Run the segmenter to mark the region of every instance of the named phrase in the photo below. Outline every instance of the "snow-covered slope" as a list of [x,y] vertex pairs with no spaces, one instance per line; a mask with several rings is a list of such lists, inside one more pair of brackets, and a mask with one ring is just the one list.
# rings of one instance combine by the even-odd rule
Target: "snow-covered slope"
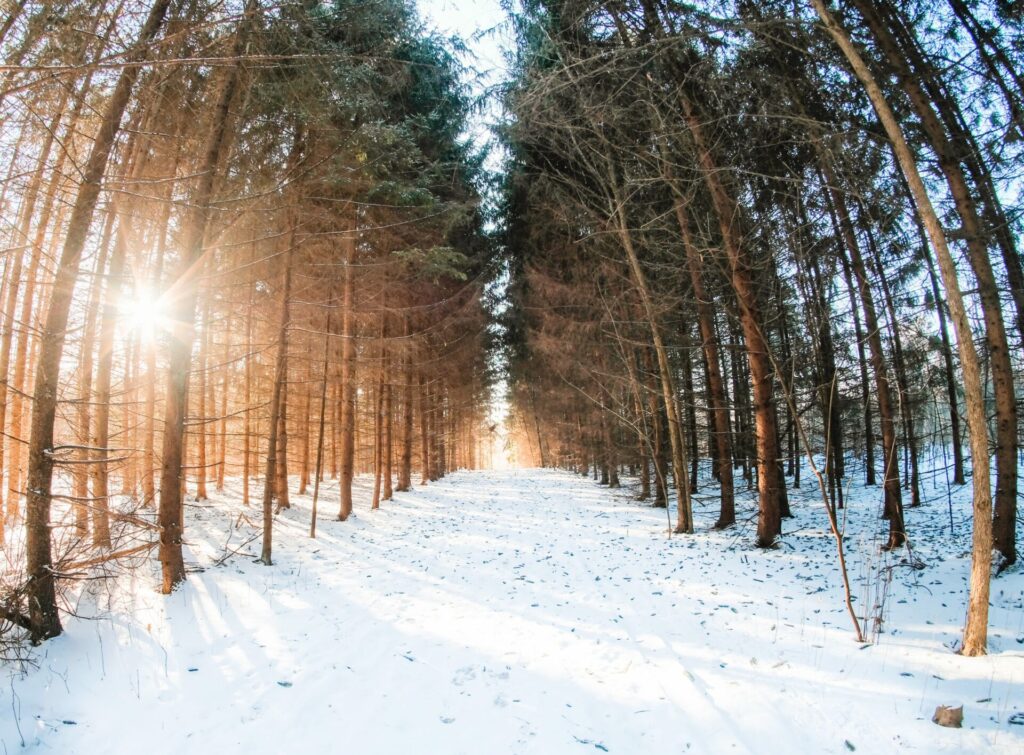
[[[423,753],[940,752],[1023,752],[1024,728],[1007,720],[1024,709],[1024,577],[1018,569],[993,583],[991,656],[963,659],[946,647],[958,638],[965,604],[969,526],[958,509],[952,537],[945,510],[914,511],[908,521],[926,569],[919,571],[877,552],[876,490],[862,491],[849,511],[848,543],[859,611],[884,618],[877,644],[862,646],[852,639],[820,503],[793,499],[796,512],[779,551],[752,550],[752,508],[747,500],[745,524],[727,532],[708,532],[715,515],[713,500],[698,506],[698,535],[667,538],[666,514],[562,471],[524,470],[457,474],[368,511],[365,480],[357,498],[357,515],[344,524],[333,520],[332,490],[327,488],[316,540],[308,539],[309,498],[294,496],[294,507],[276,519],[274,568],[254,563],[258,539],[220,565],[214,563],[255,533],[230,491],[188,512],[189,561],[197,568],[184,588],[167,599],[156,594],[152,570],[97,588],[80,609],[100,619],[67,619],[67,633],[38,650],[38,668],[0,685],[0,741],[4,752],[105,753]],[[965,729],[942,729],[929,720],[937,703],[965,704]]]

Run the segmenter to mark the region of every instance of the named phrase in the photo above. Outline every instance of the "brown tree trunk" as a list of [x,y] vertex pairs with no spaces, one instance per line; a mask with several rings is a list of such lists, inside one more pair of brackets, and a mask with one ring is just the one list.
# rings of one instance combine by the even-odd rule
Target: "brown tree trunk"
[[857,343],[858,363],[860,375],[861,400],[865,447],[865,483],[870,486],[876,485],[874,449],[873,415],[870,394],[870,383],[868,375],[868,363],[865,346],[866,340],[861,322],[860,309],[852,272],[846,255],[840,252],[839,258],[843,271],[845,286],[848,294],[854,326],[854,332]]
[[840,230],[858,290],[864,314],[871,365],[874,376],[881,431],[883,456],[884,517],[889,520],[890,530],[887,547],[891,549],[901,546],[905,540],[899,467],[899,453],[896,440],[895,419],[879,321],[866,269],[850,218],[844,196],[836,188],[835,180],[827,163],[823,162],[822,168],[829,187],[830,208],[836,215],[836,225]]
[[951,441],[954,460],[954,484],[961,485],[966,484],[964,469],[960,422],[960,415],[958,407],[957,382],[954,369],[953,358],[943,297],[940,295],[939,283],[932,254],[928,244],[926,233],[922,226],[921,230],[924,255],[927,266],[934,307],[939,326],[946,392],[950,419]]
[[373,453],[374,483],[371,507],[374,510],[379,508],[382,484],[383,463],[383,436],[384,390],[384,366],[385,360],[382,352],[374,400],[374,442]]
[[[252,417],[253,355],[254,346],[253,341],[253,311],[254,307],[253,296],[254,286],[250,286],[246,316],[246,348],[244,366],[244,389],[243,434],[242,475],[243,505],[250,506],[250,481],[252,473],[251,458]],[[255,259],[255,243],[252,254]]]
[[[14,490],[8,491],[4,489],[4,456],[7,437],[5,433],[8,402],[8,384],[13,335],[18,324],[15,320],[17,299],[22,287],[22,270],[26,247],[30,250],[34,263],[29,265],[32,271],[38,266],[37,260],[42,245],[26,245],[7,250],[4,283],[4,327],[0,343],[0,543],[3,543],[4,525],[4,501],[7,500],[6,523],[13,524],[18,516],[20,495]],[[68,96],[65,90],[47,127],[34,170],[19,210],[16,240],[26,243],[32,237],[31,230],[43,177]],[[42,222],[47,223],[54,194],[49,190],[44,206]],[[0,38],[1,40],[24,4],[24,0],[13,10]],[[22,340],[28,336],[28,322],[21,320]],[[76,102],[75,111],[72,120],[76,121],[80,102]],[[9,175],[4,190],[15,183]],[[76,513],[84,509],[82,502],[76,502]],[[10,167],[12,172],[17,165],[16,155]],[[49,183],[54,188],[58,180],[54,176]],[[15,388],[20,391],[20,384],[15,380]],[[26,291],[26,297],[31,308],[31,300]],[[21,438],[14,438],[15,444],[20,443]],[[63,149],[60,159],[64,158]]]
[[430,481],[438,481],[445,475],[446,449],[446,417],[444,409],[444,391],[445,387],[443,379],[439,376],[434,379],[434,389],[430,391],[431,403],[430,407],[431,417],[430,421],[431,433],[429,438],[431,451],[431,474]]
[[193,421],[196,428],[197,450],[196,481],[196,501],[207,501],[208,495],[206,484],[207,474],[208,401],[208,357],[210,337],[210,306],[208,300],[203,309],[202,322],[202,333],[198,358],[198,383],[196,393],[198,397],[197,415]]
[[310,379],[311,375],[308,366],[303,392],[303,408],[301,422],[301,436],[300,476],[298,494],[305,496],[309,482],[310,462],[310,416],[311,408]]
[[[109,282],[102,307],[101,332],[99,344],[99,361],[97,367],[95,383],[95,414],[91,444],[97,457],[92,467],[92,502],[93,546],[107,548],[111,547],[109,513],[109,459],[114,452],[110,445],[110,412],[114,341],[127,247],[124,228],[119,227],[115,235],[114,247],[110,262],[108,277]],[[118,214],[112,210],[110,214]]]
[[[281,377],[283,381],[280,394],[278,411],[277,456],[275,469],[276,475],[275,482],[277,505],[277,510],[290,509],[288,457],[288,393],[289,389],[288,370],[289,361],[287,351],[282,354],[283,364]],[[287,279],[290,284],[290,270]],[[291,238],[294,244],[294,233]]]
[[[666,451],[667,440],[665,428],[667,422],[660,391],[654,386],[646,385],[645,390],[648,396],[649,410],[652,418],[653,440],[654,451],[652,457],[655,480],[655,493],[653,507],[658,508],[667,508],[668,486],[667,477],[669,469],[669,460]],[[649,348],[643,351],[645,381],[655,382],[653,371],[653,362]]]
[[946,242],[944,233],[917,168],[913,155],[896,118],[868,67],[844,30],[829,12],[823,0],[810,0],[826,29],[848,60],[855,74],[864,87],[893,146],[893,150],[912,192],[917,208],[937,256],[960,352],[974,469],[973,482],[974,525],[969,603],[962,652],[967,657],[986,653],[992,541],[992,502],[989,478],[988,433],[979,360],[963,301],[954,261]]
[[433,478],[431,459],[430,436],[431,438],[429,388],[421,371],[418,376],[419,388],[420,429],[421,441],[421,485],[426,484]]
[[[404,366],[403,373],[402,404],[402,428],[401,449],[399,457],[399,465],[397,491],[404,492],[411,489],[413,437],[414,420],[413,403],[413,389],[414,381],[411,351],[407,351],[403,359]],[[405,323],[405,336],[409,334],[408,319]]]
[[[231,102],[238,84],[238,63],[244,50],[249,26],[244,17],[236,32],[232,59],[234,63],[227,71],[216,101],[210,130],[206,136],[196,184],[187,214],[182,224],[182,260],[172,288],[170,315],[178,328],[171,332],[169,351],[158,518],[160,533],[159,557],[162,568],[162,592],[167,595],[186,578],[181,547],[183,513],[182,500],[185,414],[186,410],[197,292],[196,276],[204,253],[203,244],[208,222],[216,169],[227,141]],[[246,11],[252,11],[256,5],[255,0],[247,0]]]
[[[997,483],[995,497],[994,542],[1007,565],[1016,561],[1015,539],[1017,483],[1017,415],[1012,366],[997,284],[988,254],[985,232],[957,154],[933,105],[941,107],[941,103],[933,103],[911,71],[904,53],[915,55],[918,70],[926,66],[917,57],[912,45],[903,50],[873,7],[862,0],[856,0],[857,5],[890,64],[900,75],[900,83],[907,94],[936,155],[962,223],[970,263],[976,277],[983,311],[995,400],[996,418],[995,426]],[[1008,268],[1019,267],[1019,258],[1008,262]],[[1018,300],[1018,309],[1024,308],[1024,300]]]
[[696,494],[698,491],[699,451],[696,414],[696,398],[694,390],[693,371],[691,348],[689,344],[689,335],[687,334],[684,347],[684,357],[685,361],[683,373],[684,382],[682,399],[686,409],[687,420],[687,441],[689,445],[688,456],[690,462],[689,489],[691,494]]
[[[146,419],[143,461],[143,500],[148,507],[156,504],[156,425],[157,409],[156,405],[157,387],[157,340],[155,336],[147,346],[147,373],[146,396],[147,415]],[[163,269],[169,235],[173,185],[169,183],[163,196],[163,204],[159,226],[159,235],[156,252],[155,269],[151,278],[152,292],[163,291]],[[182,150],[178,149],[175,153],[171,175],[177,176]]]
[[96,322],[98,318],[102,295],[102,283],[111,246],[115,216],[111,212],[107,217],[101,237],[83,332],[79,366],[79,401],[77,409],[78,439],[83,447],[73,468],[73,481],[72,494],[75,499],[75,519],[77,532],[83,538],[88,534],[91,506],[89,499],[89,487],[90,471],[88,462],[92,459],[92,417],[94,362]]
[[619,488],[620,484],[618,470],[618,458],[615,438],[613,417],[608,416],[603,423],[604,429],[605,463],[607,468],[607,483],[610,488]]
[[220,402],[220,423],[218,449],[216,488],[217,492],[222,492],[224,488],[227,454],[227,436],[229,387],[230,383],[228,375],[229,370],[232,324],[232,318],[228,316],[224,332],[224,340],[222,353]]
[[781,531],[781,512],[779,463],[776,416],[774,402],[774,372],[769,351],[770,347],[762,330],[762,321],[750,264],[736,221],[739,211],[724,185],[704,132],[704,127],[689,97],[684,94],[681,98],[685,118],[696,147],[703,177],[711,195],[729,264],[732,286],[736,294],[746,346],[754,404],[758,472],[759,514],[756,540],[759,547],[772,547]]
[[[626,366],[630,382],[630,388],[633,395],[633,407],[636,417],[635,426],[637,435],[639,466],[640,490],[637,500],[648,500],[651,495],[650,465],[649,460],[652,455],[649,451],[650,434],[644,410],[642,394],[643,388],[637,375],[638,367],[635,349],[629,349],[623,360]],[[576,428],[578,433],[582,435],[580,418],[577,412],[576,419]]]
[[843,494],[842,481],[845,476],[845,465],[841,407],[835,358],[835,347],[830,323],[833,310],[826,296],[826,285],[816,257],[811,255],[809,267],[811,290],[806,298],[813,304],[817,337],[816,349],[819,366],[819,401],[825,422],[826,462],[826,474],[829,485],[830,500],[834,509],[843,507]]
[[675,215],[682,237],[694,298],[708,378],[708,393],[714,425],[713,432],[716,476],[720,483],[720,513],[715,525],[715,529],[722,529],[735,524],[735,506],[731,443],[729,421],[729,412],[721,370],[713,306],[704,284],[704,265],[692,234],[687,208],[682,199],[677,197],[674,202]]
[[268,566],[272,566],[273,518],[273,502],[275,483],[278,479],[277,465],[277,453],[280,447],[277,436],[283,424],[281,420],[282,396],[287,378],[287,360],[289,313],[292,274],[291,269],[291,262],[294,244],[291,238],[283,260],[280,312],[278,335],[278,348],[275,363],[275,372],[270,406],[268,448],[262,500],[262,513],[263,535],[260,562]]
[[[21,331],[16,345],[12,384],[13,394],[11,401],[11,435],[20,441],[10,446],[8,493],[13,496],[13,501],[16,507],[22,493],[22,477],[25,466],[25,448],[21,442],[25,436],[25,399],[28,394],[28,378],[33,374],[34,350],[38,348],[36,334],[42,327],[35,317],[41,317],[39,310],[43,310],[43,305],[36,307],[36,301],[45,302],[46,298],[42,289],[38,289],[38,282],[43,276],[42,260],[53,260],[58,237],[56,232],[63,224],[66,209],[62,206],[53,225],[55,230],[51,238],[49,248],[44,247],[50,211],[56,198],[55,190],[58,182],[55,178],[38,226],[25,280],[19,319]],[[56,163],[61,166],[66,153],[62,150]]]
[[389,378],[384,387],[384,437],[383,441],[384,451],[384,476],[383,499],[390,501],[393,497],[393,485],[392,481],[393,473],[393,397],[392,382]]
[[340,444],[340,420],[341,390],[339,382],[335,382],[332,387],[332,392],[331,409],[332,413],[331,426],[331,480],[338,479],[338,459]]
[[[26,541],[28,584],[27,593],[29,621],[33,638],[37,641],[59,635],[62,630],[57,610],[50,538],[51,489],[54,461],[54,425],[57,407],[60,365],[78,268],[111,150],[140,67],[130,64],[122,69],[103,115],[97,135],[83,173],[67,230],[42,335],[42,343],[36,375],[29,447]],[[143,59],[165,16],[170,0],[156,0],[139,34],[139,40],[127,58],[133,63]]]
[[909,454],[910,467],[909,482],[911,493],[911,507],[921,506],[917,439],[911,395],[898,319],[891,290],[885,273],[882,259],[874,239],[874,234],[865,223],[865,232],[875,265],[875,273],[879,278],[890,329],[893,346],[893,363],[896,373],[900,413],[903,423],[906,449]]
[[663,401],[666,408],[668,423],[668,432],[672,453],[673,479],[677,494],[677,521],[675,531],[679,533],[693,533],[693,518],[687,469],[686,452],[668,355],[663,341],[645,274],[639,260],[630,231],[624,203],[620,194],[617,178],[612,171],[610,176],[613,204],[611,216],[616,224],[615,230],[625,251],[635,287],[640,298],[647,324],[651,332],[652,343],[657,361]]
[[138,406],[137,395],[139,368],[140,336],[137,331],[132,333],[126,345],[124,372],[125,376],[123,392],[121,433],[124,458],[121,479],[121,493],[135,500],[137,492],[138,456],[136,452],[138,440],[138,425],[137,418]]
[[322,470],[327,402],[330,345],[332,320],[333,296],[328,302],[323,349],[323,355],[320,398],[317,444],[314,477],[314,487],[311,506],[310,537],[315,539],[318,510],[319,489],[322,478]]
[[356,241],[354,236],[356,223],[353,213],[350,231],[342,239],[344,264],[341,305],[342,309],[341,337],[342,343],[340,386],[341,394],[340,408],[341,412],[340,425],[341,440],[340,457],[340,505],[338,519],[344,522],[352,512],[352,486],[354,471],[355,397],[355,333],[353,311],[353,269]]

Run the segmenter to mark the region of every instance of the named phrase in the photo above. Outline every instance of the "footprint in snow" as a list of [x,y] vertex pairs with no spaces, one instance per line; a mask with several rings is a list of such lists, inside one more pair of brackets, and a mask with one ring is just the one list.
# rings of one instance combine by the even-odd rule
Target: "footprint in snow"
[[462,686],[466,683],[475,679],[476,678],[476,674],[472,666],[467,666],[457,670],[452,680],[452,684],[456,686]]

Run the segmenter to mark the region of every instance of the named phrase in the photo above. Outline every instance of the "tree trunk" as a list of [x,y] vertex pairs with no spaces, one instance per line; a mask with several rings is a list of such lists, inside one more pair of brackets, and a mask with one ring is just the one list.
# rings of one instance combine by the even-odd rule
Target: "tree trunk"
[[[410,351],[404,356],[403,387],[402,427],[401,450],[399,460],[399,468],[397,490],[403,492],[410,490],[412,486],[411,479],[414,416],[413,411],[413,384],[412,355]],[[405,328],[405,336],[409,334],[408,322],[406,319]]]
[[[287,351],[282,356],[283,361],[282,374],[283,383],[279,399],[278,415],[277,454],[275,470],[276,474],[274,485],[276,491],[277,511],[290,508],[288,457],[288,393],[289,389],[288,370],[289,361]],[[294,242],[294,232],[291,236],[290,250]],[[290,284],[290,268],[287,280]]]
[[[8,384],[13,335],[17,325],[15,319],[18,295],[22,288],[22,272],[25,248],[19,246],[7,251],[4,281],[4,328],[0,343],[0,544],[4,537],[4,500],[7,499],[6,522],[13,525],[19,514],[19,494],[4,489],[4,452],[7,438],[5,434],[8,400]],[[47,163],[68,98],[65,90],[46,129],[33,174],[27,187],[19,210],[16,237],[18,241],[26,241],[32,237],[31,229]],[[22,0],[12,11],[0,37],[2,39],[26,2]],[[54,192],[48,191],[44,206],[42,222],[47,223]],[[38,258],[42,246],[33,244],[29,249],[33,260]],[[28,322],[21,320],[22,338],[27,338]],[[75,125],[81,101],[76,103],[71,125]],[[76,513],[85,508],[80,501],[76,506]],[[11,165],[11,171],[18,165],[16,155]],[[58,180],[54,176],[49,183],[54,188]],[[4,188],[14,184],[9,176]],[[30,271],[39,265],[30,263]],[[63,149],[60,159],[64,158]]]
[[[107,548],[111,547],[109,512],[109,459],[114,452],[110,447],[110,411],[114,340],[118,314],[118,306],[128,245],[125,235],[125,229],[119,226],[115,238],[108,274],[108,289],[104,296],[99,347],[99,360],[95,383],[95,415],[91,445],[98,457],[92,467],[92,504],[93,546]],[[111,214],[116,216],[117,212],[111,209]]]
[[958,407],[957,382],[954,369],[952,349],[950,341],[944,301],[940,293],[937,273],[925,230],[921,226],[923,253],[927,266],[934,307],[939,326],[946,392],[949,409],[952,448],[954,460],[954,484],[961,485],[966,484],[963,459],[960,422],[960,415]]
[[663,400],[666,408],[672,457],[673,478],[677,494],[677,521],[675,531],[679,533],[693,533],[692,504],[690,498],[686,453],[668,356],[657,320],[647,281],[634,246],[617,180],[613,173],[609,182],[613,193],[613,216],[620,241],[626,254],[632,277],[642,304],[646,321],[651,333],[652,343],[657,361]]
[[[159,558],[162,566],[162,593],[168,594],[185,579],[182,551],[184,428],[197,296],[197,271],[202,268],[203,244],[208,222],[216,169],[227,140],[231,104],[238,82],[238,67],[248,34],[247,15],[243,17],[235,36],[232,58],[234,63],[226,72],[216,102],[210,130],[206,137],[195,190],[190,198],[189,210],[182,224],[182,260],[173,284],[174,296],[170,297],[170,318],[178,326],[170,335],[163,441],[161,478],[158,513],[160,532]],[[247,13],[256,7],[255,0],[247,0]]]
[[690,460],[689,489],[690,493],[694,494],[698,492],[699,453],[696,414],[696,398],[694,390],[692,357],[688,327],[684,332],[683,367],[684,393],[683,398],[686,409],[687,423],[687,441],[689,445],[688,455]]
[[344,265],[341,303],[342,311],[341,336],[342,341],[341,370],[340,430],[341,434],[340,463],[340,505],[338,519],[344,522],[352,512],[352,485],[354,473],[355,393],[355,333],[353,311],[353,269],[355,250],[356,219],[353,212],[351,227],[342,240]]
[[203,309],[202,322],[202,332],[198,360],[198,384],[196,392],[198,396],[198,412],[193,421],[196,427],[197,451],[196,480],[196,501],[206,501],[208,497],[206,484],[207,474],[208,396],[208,356],[210,337],[210,305],[208,299]]
[[[252,411],[253,355],[254,347],[253,340],[253,311],[254,307],[253,296],[254,286],[250,286],[246,312],[246,347],[244,365],[244,383],[243,442],[242,473],[243,505],[250,506],[250,481],[252,473],[251,463]],[[252,251],[252,257],[255,258],[255,242]]]
[[866,221],[865,232],[875,265],[875,272],[879,279],[889,323],[893,345],[893,362],[896,373],[900,412],[904,427],[904,436],[910,464],[909,479],[911,494],[911,507],[921,506],[917,441],[910,387],[899,328],[899,323],[890,287],[886,276],[882,259],[874,239],[874,235]]
[[692,234],[689,217],[683,200],[677,197],[674,202],[675,215],[682,237],[695,304],[708,377],[708,396],[711,406],[714,425],[713,432],[716,476],[720,483],[720,513],[715,525],[715,529],[722,529],[735,524],[735,509],[731,443],[729,421],[729,412],[721,370],[718,345],[714,324],[714,311],[704,283],[704,265]]
[[290,241],[283,262],[280,314],[278,334],[278,348],[275,363],[275,373],[270,407],[268,449],[262,499],[262,513],[263,535],[260,562],[268,566],[272,566],[273,518],[273,503],[275,483],[278,479],[277,466],[277,453],[280,447],[277,436],[283,424],[281,420],[282,394],[287,377],[287,360],[289,313],[292,274],[291,269],[291,261],[294,244]]
[[393,486],[392,482],[393,470],[393,399],[392,382],[389,378],[384,387],[384,414],[385,418],[384,431],[384,476],[383,499],[390,501],[393,497]]
[[620,488],[620,483],[618,472],[618,461],[616,445],[614,434],[614,424],[612,416],[607,416],[603,424],[604,428],[605,462],[607,469],[607,483],[610,488]]
[[724,186],[704,132],[704,127],[689,97],[684,94],[681,98],[685,118],[696,147],[703,177],[711,195],[729,265],[732,285],[737,297],[740,319],[746,344],[754,404],[758,472],[759,512],[756,543],[761,547],[772,547],[781,531],[781,513],[778,442],[774,398],[774,371],[769,353],[770,347],[762,331],[762,321],[750,263],[736,224],[740,212]]
[[431,432],[430,423],[430,405],[428,387],[421,371],[418,377],[419,389],[420,430],[421,440],[421,485],[427,484],[432,479],[432,471],[430,441]]
[[311,506],[310,537],[315,539],[316,531],[318,499],[322,473],[326,412],[327,405],[329,360],[332,318],[333,297],[328,300],[328,305],[324,336],[320,402],[318,426],[318,431],[314,477],[314,487]]
[[228,377],[231,350],[232,318],[228,316],[225,329],[222,356],[220,388],[220,408],[218,453],[216,487],[217,492],[223,492],[226,468],[227,452],[228,399],[230,382]]
[[845,476],[845,465],[841,408],[835,354],[835,348],[831,326],[832,306],[826,295],[826,284],[816,257],[811,254],[809,268],[811,290],[807,298],[813,305],[817,337],[816,349],[819,366],[819,401],[825,422],[826,460],[826,474],[829,485],[830,500],[834,509],[843,507],[842,481]]
[[303,392],[303,408],[301,422],[301,445],[299,495],[305,495],[309,484],[310,440],[309,436],[310,426],[311,398],[309,377],[311,377],[308,367]]
[[386,321],[385,316],[382,312],[381,319],[378,376],[374,400],[374,457],[373,461],[374,477],[374,484],[371,509],[375,510],[379,508],[382,484],[384,445],[383,432],[384,418],[384,386],[387,361],[385,346],[386,332]]
[[75,519],[77,532],[83,538],[88,534],[91,507],[89,500],[90,461],[92,456],[92,421],[95,333],[95,323],[99,313],[102,295],[102,283],[111,246],[115,217],[111,212],[107,217],[101,237],[90,295],[80,352],[79,375],[79,400],[77,415],[77,437],[83,448],[73,468],[73,482],[72,493],[75,500]]
[[[153,506],[156,502],[156,427],[157,349],[157,338],[147,345],[147,376],[146,397],[147,415],[145,429],[145,442],[143,468],[143,498],[146,506]],[[168,241],[172,203],[173,184],[168,184],[163,199],[163,205],[159,228],[159,238],[156,251],[155,268],[151,280],[153,292],[163,291],[163,268]],[[176,150],[171,174],[177,176],[182,149]]]
[[[122,69],[104,113],[88,160],[85,167],[68,226],[42,335],[42,343],[33,394],[34,401],[29,448],[26,544],[28,583],[27,594],[29,619],[33,640],[38,641],[59,635],[62,630],[57,610],[50,535],[51,488],[54,462],[53,436],[57,405],[60,365],[78,268],[111,150],[140,67],[130,64]],[[142,60],[162,23],[170,0],[156,0],[139,34],[139,40],[127,58],[133,63]]]
[[[911,102],[938,160],[963,226],[969,260],[977,281],[983,311],[996,409],[996,461],[997,475],[994,529],[995,544],[1007,565],[1016,561],[1015,537],[1017,484],[1017,415],[1012,366],[997,282],[990,262],[984,229],[966,178],[960,165],[957,151],[949,139],[936,111],[944,103],[931,101],[911,71],[905,54],[913,55],[918,71],[934,73],[917,54],[912,43],[902,49],[873,7],[860,0],[857,5],[890,64],[900,75],[900,82]],[[1019,271],[1020,263],[1014,254],[1006,266]],[[1018,310],[1024,309],[1024,299],[1017,298]]]
[[874,376],[882,440],[883,481],[884,493],[884,517],[889,520],[890,529],[887,547],[891,549],[901,546],[905,540],[899,467],[899,453],[896,441],[895,420],[880,327],[867,272],[843,195],[835,187],[835,182],[828,164],[822,165],[829,188],[830,209],[836,214],[836,225],[841,233],[857,287],[864,314],[871,365]]
[[844,30],[830,14],[823,0],[810,1],[830,34],[849,62],[855,74],[862,84],[892,144],[894,153],[911,189],[917,208],[937,256],[960,352],[964,381],[965,401],[972,448],[974,525],[969,603],[962,652],[969,657],[986,653],[992,538],[992,504],[989,478],[988,433],[979,360],[959,285],[955,263],[948,247],[942,227],[917,168],[913,155],[894,114],[870,71]]

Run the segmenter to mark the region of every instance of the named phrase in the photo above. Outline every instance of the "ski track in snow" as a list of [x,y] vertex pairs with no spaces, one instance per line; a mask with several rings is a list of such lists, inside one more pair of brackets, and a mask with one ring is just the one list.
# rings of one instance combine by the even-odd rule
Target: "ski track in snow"
[[[1019,566],[992,583],[991,656],[965,660],[948,649],[960,634],[966,595],[970,533],[963,491],[958,491],[957,534],[951,537],[945,509],[909,511],[908,524],[927,568],[919,572],[878,551],[877,488],[854,491],[846,538],[859,613],[872,604],[884,573],[892,574],[879,642],[866,648],[853,641],[823,510],[810,488],[790,494],[796,514],[778,551],[751,549],[755,511],[751,494],[741,496],[739,526],[724,532],[708,531],[717,514],[710,487],[696,504],[698,535],[666,537],[667,514],[569,473],[537,470],[458,473],[368,510],[370,480],[357,481],[356,514],[346,523],[333,521],[337,484],[324,486],[317,540],[308,539],[309,496],[297,496],[275,523],[275,567],[253,563],[259,539],[218,567],[213,562],[257,532],[240,518],[235,488],[189,508],[187,563],[195,569],[184,587],[168,598],[158,596],[155,564],[83,595],[79,613],[100,619],[67,619],[66,634],[37,650],[38,669],[15,673],[0,688],[1,751],[80,753],[578,753],[943,752],[1024,753],[1024,728],[1007,720],[1024,709],[1024,575]],[[929,721],[936,704],[965,704],[965,729],[943,729]]]

